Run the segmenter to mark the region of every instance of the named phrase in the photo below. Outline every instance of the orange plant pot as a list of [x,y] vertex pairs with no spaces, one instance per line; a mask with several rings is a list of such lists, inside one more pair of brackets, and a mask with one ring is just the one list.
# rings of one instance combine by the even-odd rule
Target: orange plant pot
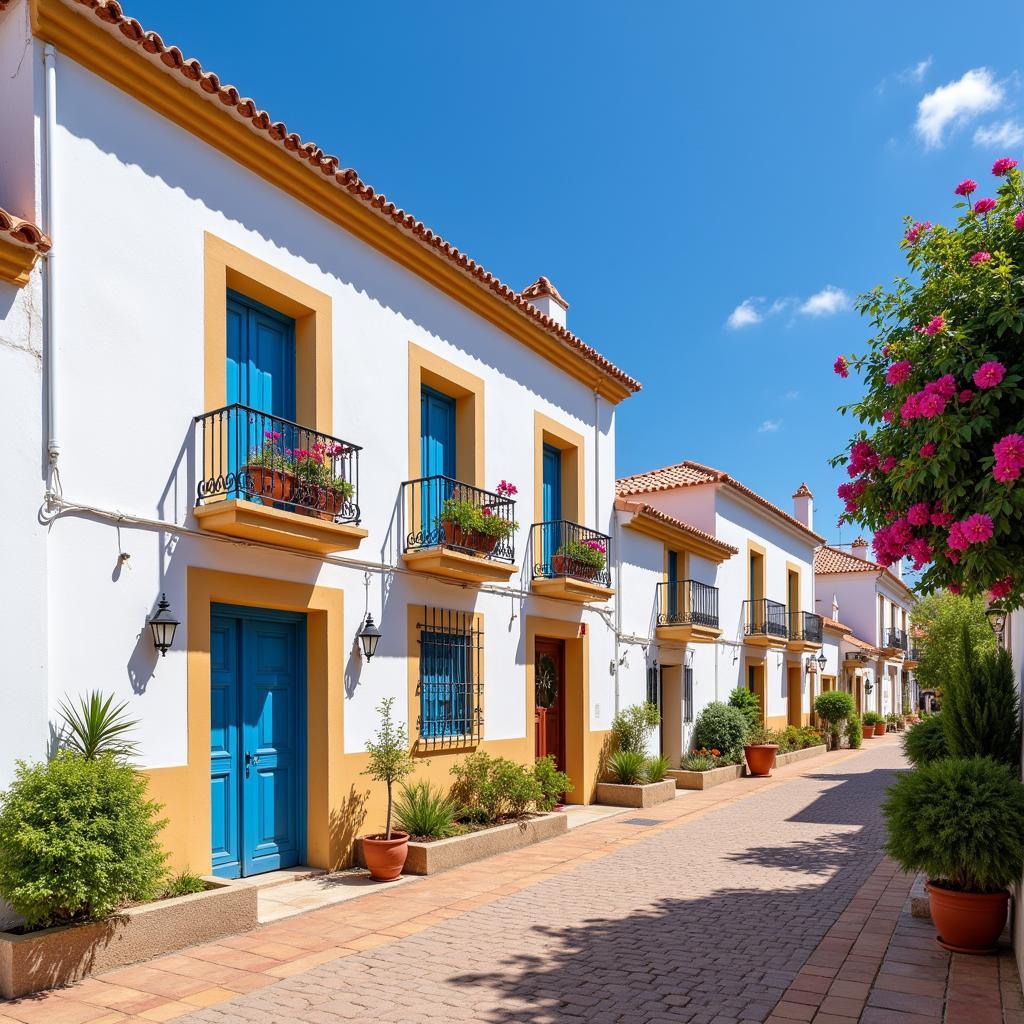
[[929,893],[930,914],[938,932],[937,941],[945,948],[955,952],[974,954],[993,953],[1007,920],[1009,893],[977,894],[946,889],[929,882],[926,887]]
[[399,878],[407,858],[409,838],[408,834],[392,831],[392,837],[389,841],[381,834],[363,837],[362,843],[363,853],[367,866],[373,878],[382,881],[391,881]]
[[873,738],[875,734],[875,727],[870,724],[862,724],[862,735],[863,739]]
[[886,724],[883,720],[883,722],[874,724],[874,735],[877,737],[885,735],[886,731]]
[[767,777],[771,775],[775,762],[778,744],[760,744],[744,746],[744,751],[750,776],[757,777]]

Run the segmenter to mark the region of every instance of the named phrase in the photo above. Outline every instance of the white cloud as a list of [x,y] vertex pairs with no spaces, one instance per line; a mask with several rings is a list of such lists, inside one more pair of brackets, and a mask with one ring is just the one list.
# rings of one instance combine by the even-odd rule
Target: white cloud
[[922,60],[900,72],[898,76],[899,80],[903,82],[912,82],[919,83],[924,79],[933,62],[933,58],[930,54],[926,59]]
[[798,309],[801,314],[809,316],[823,316],[832,315],[848,308],[851,300],[844,290],[832,285],[827,285],[802,303]]
[[757,429],[759,433],[770,433],[778,431],[782,423],[781,419],[772,420],[770,419],[765,419]]
[[729,328],[736,330],[757,324],[764,318],[757,308],[756,304],[759,300],[748,298],[743,301],[732,311],[727,319],[726,323]]
[[1000,147],[1011,148],[1020,146],[1024,141],[1024,125],[1014,120],[1008,120],[1001,122],[994,122],[976,129],[973,139],[975,145],[986,147]]
[[794,400],[798,398],[800,393],[798,390],[789,390],[783,395],[784,399],[789,401]]
[[983,67],[967,71],[961,78],[939,87],[927,94],[919,101],[915,129],[928,148],[940,147],[943,143],[943,135],[947,128],[960,126],[982,114],[999,106],[1003,101],[1005,93],[1003,87],[988,68]]

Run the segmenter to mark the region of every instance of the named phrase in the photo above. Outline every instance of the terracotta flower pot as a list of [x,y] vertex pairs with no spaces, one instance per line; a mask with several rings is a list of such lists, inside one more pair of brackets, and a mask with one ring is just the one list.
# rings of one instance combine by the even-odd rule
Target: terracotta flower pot
[[945,948],[955,952],[981,954],[993,952],[1005,925],[1007,917],[1009,893],[977,894],[946,889],[929,882],[928,887],[931,916],[938,932],[937,941]]
[[407,858],[409,837],[406,833],[392,831],[392,837],[389,841],[381,834],[363,837],[362,844],[364,858],[372,877],[377,880],[390,881],[399,878]]
[[870,724],[862,724],[862,735],[863,739],[873,738],[875,734],[874,726]]
[[296,511],[304,515],[312,517],[318,517],[326,521],[333,522],[344,509],[346,504],[346,499],[342,491],[324,487],[315,484],[299,482],[295,490]]
[[886,732],[886,724],[883,720],[883,722],[875,724],[874,729],[874,734],[876,737],[880,736],[884,736]]
[[443,520],[440,525],[441,529],[441,543],[445,546],[458,548],[487,557],[493,552],[498,542],[498,537],[481,533],[475,530],[463,528],[451,521]]
[[553,572],[559,576],[571,576],[586,580],[591,580],[596,576],[598,569],[594,566],[586,564],[565,555],[553,555],[551,561]]
[[744,751],[750,776],[765,777],[770,776],[773,769],[778,748],[778,744],[759,744],[745,746]]
[[243,467],[243,472],[248,481],[248,496],[261,498],[265,502],[289,502],[293,500],[295,485],[295,476],[290,473],[257,465],[247,465]]

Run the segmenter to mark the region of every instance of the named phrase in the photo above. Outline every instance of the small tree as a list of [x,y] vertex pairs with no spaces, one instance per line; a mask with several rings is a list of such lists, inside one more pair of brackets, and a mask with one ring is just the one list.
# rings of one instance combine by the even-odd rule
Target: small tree
[[363,773],[375,781],[385,783],[387,788],[387,804],[385,840],[390,840],[393,802],[393,784],[401,781],[413,772],[415,765],[408,748],[407,730],[404,724],[395,724],[392,719],[393,696],[382,700],[377,709],[380,719],[375,739],[368,741],[369,764]]
[[756,694],[746,687],[740,686],[730,692],[728,704],[742,712],[747,720],[749,729],[755,731],[762,723],[760,702]]
[[821,693],[815,699],[815,711],[822,720],[828,731],[830,749],[837,749],[841,742],[843,723],[855,715],[856,711],[853,698],[848,692],[835,690]]
[[924,596],[915,606],[913,614],[914,625],[921,631],[920,646],[922,652],[914,675],[921,689],[933,689],[941,699],[946,685],[961,655],[963,635],[966,629],[976,653],[995,652],[997,645],[994,633],[985,615],[985,602],[980,597],[968,598],[943,592]]
[[645,753],[647,739],[660,722],[660,713],[658,707],[652,703],[647,702],[633,705],[619,711],[613,718],[611,729],[619,751]]

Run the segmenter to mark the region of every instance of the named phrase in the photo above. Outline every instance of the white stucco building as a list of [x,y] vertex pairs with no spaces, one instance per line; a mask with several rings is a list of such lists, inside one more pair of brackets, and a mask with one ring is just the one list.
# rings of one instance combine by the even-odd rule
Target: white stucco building
[[[98,688],[128,702],[150,788],[170,822],[164,836],[176,866],[237,876],[302,862],[328,868],[347,862],[353,836],[380,825],[382,797],[360,774],[381,699],[391,696],[425,774],[446,781],[453,758],[479,748],[527,762],[550,751],[573,778],[572,800],[589,802],[618,694],[613,528],[616,409],[639,385],[566,328],[567,304],[544,277],[520,292],[508,287],[313,144],[299,139],[236,90],[112,9],[75,0],[0,1],[1,134],[0,201],[0,226],[0,391],[8,424],[1,622],[8,696],[0,723],[0,787],[10,780],[16,758],[44,758],[52,745],[56,703]],[[179,626],[167,656],[159,656],[147,625],[164,593]],[[356,638],[369,612],[382,633],[375,657],[365,661]],[[763,528],[795,551],[805,533],[768,515]],[[756,516],[748,501],[722,495],[722,515]],[[781,587],[783,548],[772,548],[768,578]],[[801,577],[802,607],[812,608],[808,570]],[[457,526],[462,513],[490,529]]]

